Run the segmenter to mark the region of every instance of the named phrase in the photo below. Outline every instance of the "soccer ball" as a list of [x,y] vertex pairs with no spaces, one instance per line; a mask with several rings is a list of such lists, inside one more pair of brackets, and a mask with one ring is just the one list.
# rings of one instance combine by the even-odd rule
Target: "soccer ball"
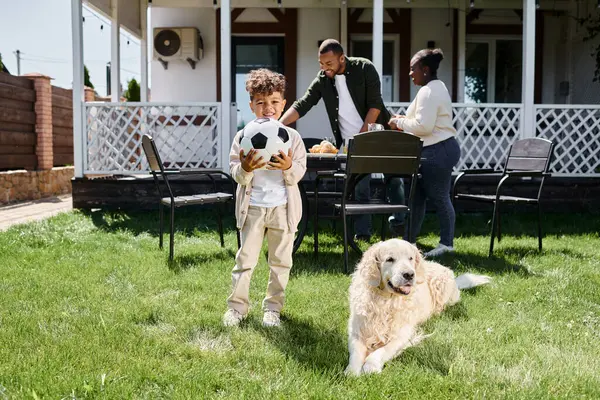
[[[251,149],[255,149],[258,157],[262,156],[264,162],[268,162],[269,160],[273,160],[272,156],[279,153],[280,150],[287,154],[291,146],[291,141],[288,129],[282,124],[276,120],[268,118],[258,118],[248,123],[244,128],[240,138],[240,145],[246,156]],[[265,166],[259,169],[266,169],[266,164]]]

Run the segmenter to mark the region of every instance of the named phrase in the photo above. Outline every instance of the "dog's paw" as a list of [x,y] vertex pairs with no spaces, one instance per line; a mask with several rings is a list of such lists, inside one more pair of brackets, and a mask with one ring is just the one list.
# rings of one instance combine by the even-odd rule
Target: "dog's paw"
[[368,359],[365,363],[362,368],[362,372],[366,374],[376,373],[380,373],[382,372],[383,366],[381,362],[377,360],[372,359]]
[[357,367],[350,364],[346,367],[346,368],[344,372],[345,375],[351,377],[355,377],[360,375],[361,373],[361,366],[359,366]]

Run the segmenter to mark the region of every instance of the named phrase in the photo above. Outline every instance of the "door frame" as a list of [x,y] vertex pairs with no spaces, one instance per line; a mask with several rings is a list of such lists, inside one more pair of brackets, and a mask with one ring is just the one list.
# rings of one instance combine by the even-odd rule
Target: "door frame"
[[259,45],[276,45],[280,51],[277,57],[277,61],[282,67],[281,73],[285,73],[286,69],[285,58],[285,37],[276,35],[235,35],[232,36],[231,51],[231,96],[233,102],[237,102],[236,95],[236,71],[237,63],[235,51],[236,49],[236,45],[250,45],[254,44]]
[[[287,86],[285,98],[288,99],[286,109],[290,107],[297,98],[297,74],[298,40],[298,10],[294,8],[287,8],[283,10],[278,8],[270,8],[266,9],[276,18],[277,22],[236,22],[236,20],[243,12],[245,8],[234,8],[231,12],[231,31],[232,35],[254,35],[266,34],[274,36],[278,34],[283,34],[285,38],[285,46],[284,50],[285,66],[284,75],[286,79]],[[220,51],[217,51],[216,63],[217,83],[217,101],[221,102],[220,67]],[[220,50],[220,8],[215,11],[216,25],[216,37],[217,39],[216,48]],[[289,125],[295,128],[295,123]]]

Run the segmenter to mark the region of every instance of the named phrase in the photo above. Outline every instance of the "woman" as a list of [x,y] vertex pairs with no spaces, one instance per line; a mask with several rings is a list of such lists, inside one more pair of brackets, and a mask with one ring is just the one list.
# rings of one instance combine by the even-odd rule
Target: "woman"
[[421,86],[414,101],[410,105],[405,115],[396,115],[389,122],[391,128],[410,133],[420,137],[424,143],[420,171],[422,178],[417,183],[417,188],[414,198],[414,207],[412,211],[411,237],[416,238],[421,228],[426,208],[426,201],[432,202],[435,206],[440,223],[441,233],[440,243],[436,248],[426,253],[427,258],[454,251],[453,244],[455,220],[455,212],[450,198],[451,174],[460,157],[460,148],[456,138],[457,133],[452,124],[452,105],[450,96],[444,83],[437,78],[437,71],[443,56],[441,49],[425,49],[416,53],[411,60],[410,75],[415,85]]

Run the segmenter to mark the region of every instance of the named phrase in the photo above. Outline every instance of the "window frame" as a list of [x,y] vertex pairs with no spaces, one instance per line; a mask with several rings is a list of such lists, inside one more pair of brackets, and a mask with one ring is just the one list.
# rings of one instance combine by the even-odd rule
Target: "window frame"
[[467,43],[484,43],[488,45],[488,62],[487,95],[486,104],[495,104],[496,86],[496,45],[497,41],[506,40],[514,40],[523,42],[523,39],[521,35],[491,35],[473,34],[471,35],[467,35],[465,39],[465,49]]

